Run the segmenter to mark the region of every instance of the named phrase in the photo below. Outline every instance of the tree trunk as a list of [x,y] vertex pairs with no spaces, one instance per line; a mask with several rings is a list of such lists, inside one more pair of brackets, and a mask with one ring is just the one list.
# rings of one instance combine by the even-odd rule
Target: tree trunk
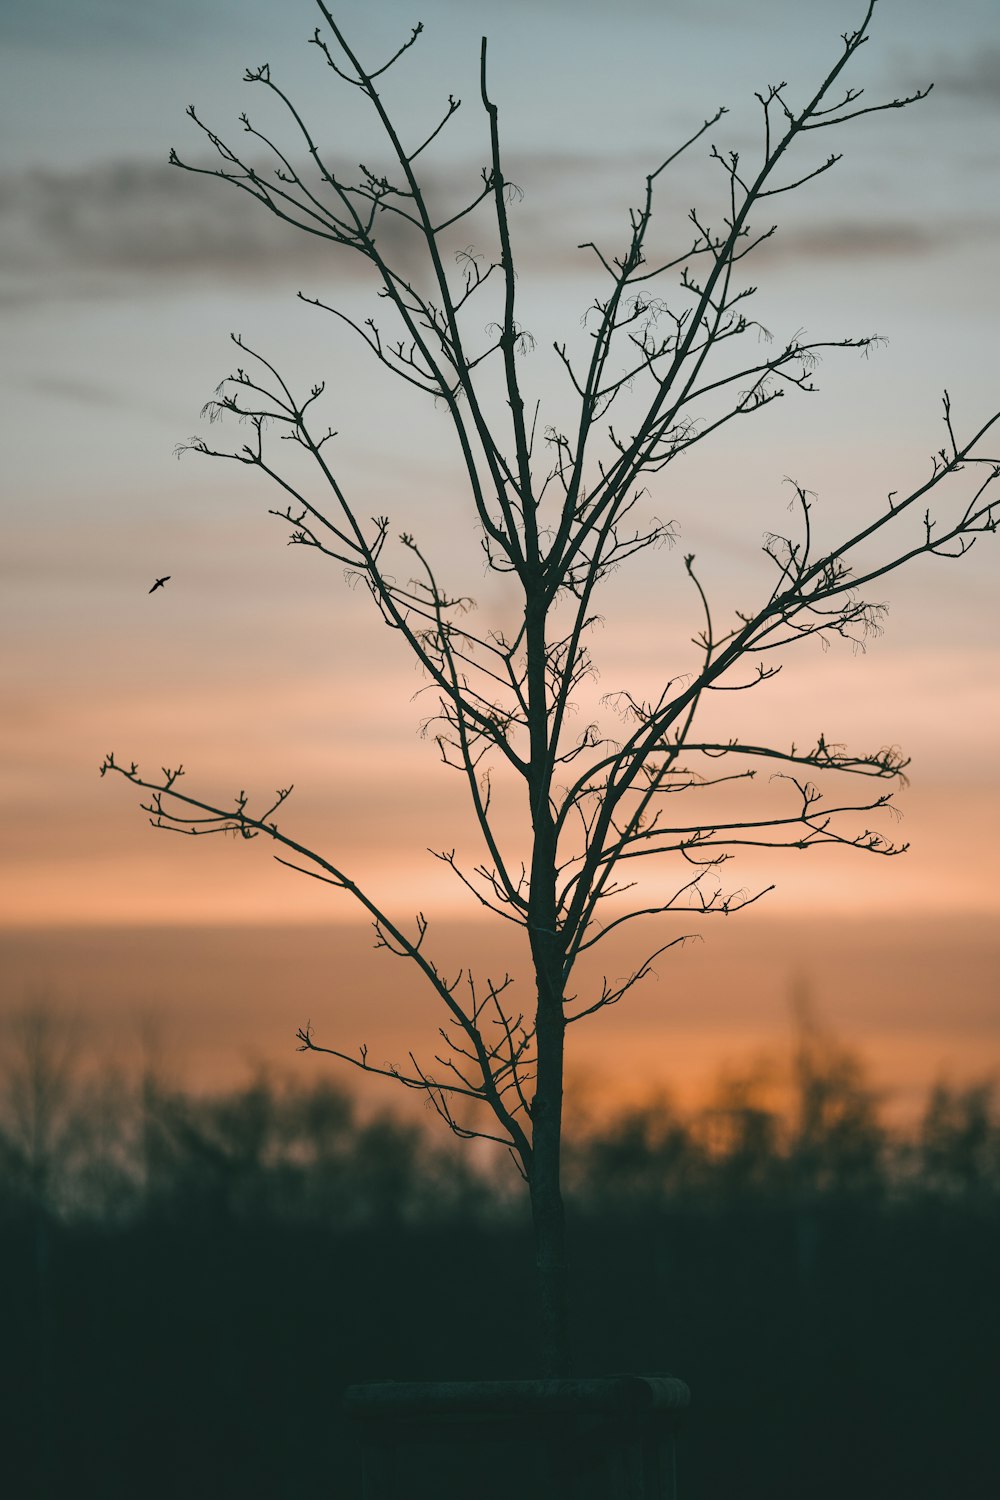
[[565,1030],[564,1001],[564,947],[557,930],[557,841],[550,800],[552,769],[547,672],[546,621],[547,599],[540,575],[528,585],[525,611],[530,747],[529,794],[533,836],[527,925],[536,984],[535,1040],[537,1064],[532,1114],[532,1149],[528,1176],[536,1255],[541,1375],[550,1378],[565,1378],[570,1372],[568,1290],[565,1219],[560,1180]]
[[537,1017],[537,1075],[532,1117],[533,1139],[529,1186],[534,1231],[538,1290],[541,1373],[546,1378],[561,1378],[570,1375],[568,1284],[565,1217],[560,1178],[564,1037],[565,1024],[560,996],[540,996]]

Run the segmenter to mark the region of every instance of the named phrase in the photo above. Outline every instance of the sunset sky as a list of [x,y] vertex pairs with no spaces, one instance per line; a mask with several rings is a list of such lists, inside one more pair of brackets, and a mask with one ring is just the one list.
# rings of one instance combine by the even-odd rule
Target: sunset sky
[[[123,0],[41,0],[4,7],[0,211],[4,457],[0,973],[3,1010],[41,989],[95,1015],[152,1010],[177,1019],[178,1045],[221,1078],[235,1057],[288,1064],[290,1032],[308,1015],[343,1046],[376,1037],[390,1055],[431,1038],[440,1019],[370,947],[347,898],[280,868],[262,846],[154,834],[127,784],[97,777],[106,751],[150,769],[185,763],[189,789],[224,798],[296,783],[283,826],[336,861],[404,922],[422,908],[459,962],[510,965],[501,943],[428,847],[477,850],[459,786],[417,731],[430,709],[415,670],[337,565],[285,544],[288,527],[266,513],[278,498],[244,468],[173,453],[234,361],[228,333],[236,330],[304,388],[324,378],[339,471],[362,510],[415,533],[490,623],[503,619],[512,595],[482,567],[445,414],[399,390],[341,326],[295,299],[298,289],[367,316],[374,289],[346,256],[281,226],[236,192],[167,167],[169,146],[194,163],[208,160],[186,105],[239,146],[241,110],[292,148],[291,130],[241,73],[267,60],[338,162],[383,163],[377,132],[306,44],[319,16],[308,0],[176,0],[140,7]],[[866,360],[844,352],[823,364],[815,396],[792,395],[652,482],[655,513],[677,518],[681,544],[646,557],[607,590],[596,648],[602,693],[686,671],[697,618],[682,556],[696,552],[702,580],[723,613],[760,594],[762,536],[787,522],[787,475],[816,492],[824,525],[876,512],[887,491],[913,489],[944,442],[940,391],[949,389],[960,436],[1000,409],[1000,12],[993,0],[884,0],[851,79],[878,101],[936,82],[927,101],[858,121],[802,151],[799,171],[842,149],[836,169],[774,204],[780,231],[756,257],[754,314],[780,339],[881,333],[889,341]],[[892,835],[913,845],[902,859],[754,851],[734,868],[736,885],[777,884],[765,905],[702,929],[706,942],[663,960],[649,994],[601,1021],[581,1050],[582,1072],[686,1088],[747,1047],[781,1036],[790,985],[806,983],[821,1014],[868,1051],[877,1079],[910,1094],[943,1068],[967,1078],[1000,1066],[997,742],[1000,738],[1000,549],[985,537],[962,562],[927,559],[885,584],[886,630],[864,653],[802,645],[776,683],[727,706],[742,733],[902,748],[913,760]],[[566,409],[553,337],[581,343],[581,317],[601,286],[587,239],[617,250],[649,170],[723,102],[731,109],[711,139],[751,154],[759,137],[755,90],[785,78],[798,98],[824,74],[865,7],[856,0],[619,0],[352,2],[336,9],[367,61],[388,55],[419,19],[425,34],[384,83],[387,103],[414,140],[432,126],[449,91],[465,101],[426,163],[436,189],[477,181],[489,144],[478,96],[479,37],[485,32],[510,177],[525,191],[512,219],[525,323],[538,338],[524,377],[545,413]],[[663,244],[689,239],[684,215],[718,188],[705,144],[672,177],[657,221]]]

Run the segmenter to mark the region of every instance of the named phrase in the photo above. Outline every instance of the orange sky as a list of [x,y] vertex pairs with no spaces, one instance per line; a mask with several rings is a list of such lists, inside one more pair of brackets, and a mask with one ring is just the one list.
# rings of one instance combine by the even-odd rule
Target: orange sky
[[[464,921],[473,956],[492,950],[459,888],[425,847],[475,849],[459,785],[418,737],[420,680],[334,566],[286,547],[267,492],[240,469],[171,458],[230,361],[227,330],[239,328],[306,381],[326,376],[343,474],[362,508],[415,531],[491,622],[502,620],[510,595],[483,572],[443,425],[434,414],[394,393],[293,294],[328,286],[327,265],[213,193],[194,197],[161,166],[165,144],[182,142],[189,91],[225,121],[240,107],[230,34],[207,18],[197,62],[141,23],[91,57],[86,101],[72,91],[33,127],[30,100],[19,106],[3,212],[10,246],[0,278],[14,333],[6,365],[9,477],[1,599],[4,647],[0,867],[7,958],[0,1007],[19,1005],[30,980],[91,1009],[149,1001],[177,1016],[184,1043],[225,1073],[235,1044],[212,1021],[198,1040],[192,1015],[231,1016],[243,995],[253,1020],[238,1026],[238,1048],[284,1049],[261,970],[287,962],[289,925],[332,924],[302,934],[312,966],[289,987],[315,992],[321,964],[360,964],[355,918],[343,898],[276,866],[263,848],[153,835],[126,785],[96,777],[105,751],[154,767],[185,762],[191,789],[269,791],[296,782],[285,825],[336,858],[405,921],[418,906],[448,925]],[[928,105],[879,117],[845,137],[846,160],[793,206],[760,263],[760,315],[779,336],[885,332],[891,343],[870,360],[829,362],[816,397],[786,401],[752,430],[730,431],[650,500],[680,524],[681,546],[643,559],[607,591],[596,645],[603,693],[681,671],[696,618],[681,559],[691,549],[720,610],[739,606],[759,581],[760,537],[786,520],[786,474],[817,490],[824,525],[871,512],[888,490],[918,483],[940,438],[940,387],[948,385],[963,429],[1000,407],[995,361],[1000,97],[981,59],[1000,44],[999,13],[972,0],[947,8],[885,0],[863,67],[868,87],[890,95],[937,76]],[[847,853],[749,854],[735,867],[735,885],[779,884],[769,901],[677,958],[680,987],[706,1000],[714,1020],[673,992],[661,1034],[670,1077],[704,1077],[712,1059],[781,1030],[788,984],[802,972],[833,1019],[866,1044],[883,1076],[903,1091],[944,1063],[966,1073],[999,1064],[996,945],[1000,805],[993,773],[1000,730],[999,553],[988,537],[961,563],[929,560],[886,586],[888,629],[865,655],[805,648],[776,683],[728,704],[744,733],[844,741],[861,750],[898,742],[914,760],[894,834],[914,847],[892,863]],[[504,30],[494,7],[435,2],[440,42],[431,67],[408,74],[397,105],[407,119],[489,22],[524,203],[520,222],[526,320],[539,336],[532,377],[540,397],[560,409],[550,336],[582,337],[578,320],[596,288],[577,241],[614,234],[661,142],[729,97],[732,139],[747,149],[753,88],[772,73],[811,79],[858,6],[766,3],[749,29],[741,7],[680,8],[666,100],[648,29],[669,24],[636,1],[574,29],[573,68],[566,67],[563,5],[514,8]],[[637,997],[579,1039],[582,1062],[621,1079],[659,1050],[660,1003]],[[69,32],[13,37],[17,76],[73,77]],[[257,932],[256,958],[213,959],[210,995],[195,956],[221,923]],[[358,969],[387,1048],[398,1034],[398,978]],[[597,105],[587,81],[618,46],[628,55],[630,86]],[[292,36],[275,42],[291,78],[323,105]],[[242,43],[267,50],[274,12],[249,6]],[[470,112],[447,169],[477,174]],[[351,276],[332,283],[349,307],[368,310],[363,284]],[[716,30],[743,37],[717,68]],[[701,189],[695,169],[677,187],[677,209]],[[345,1031],[359,1019],[345,996]]]
[[[1000,1048],[1000,932],[995,921],[945,913],[917,924],[901,918],[782,921],[750,913],[713,923],[702,942],[675,949],[656,963],[653,975],[622,1004],[569,1030],[568,1086],[573,1100],[594,1109],[666,1089],[685,1106],[701,1102],[722,1071],[746,1068],[762,1056],[786,1056],[792,1039],[792,995],[805,994],[819,1022],[862,1055],[890,1119],[910,1123],[930,1083],[941,1077],[956,1083],[995,1074]],[[0,931],[0,954],[7,995],[59,1001],[66,1012],[86,1021],[95,1053],[131,1066],[150,1042],[165,1078],[202,1088],[243,1083],[260,1068],[299,1078],[336,1077],[371,1107],[414,1105],[389,1082],[364,1079],[333,1059],[297,1054],[295,1031],[312,1020],[318,1042],[351,1052],[366,1043],[373,1062],[405,1062],[409,1048],[430,1066],[443,1014],[398,960],[373,950],[370,930],[359,926],[115,927],[97,925]],[[526,976],[495,924],[442,922],[431,927],[428,949],[450,970],[471,962],[480,975],[513,969],[519,984]],[[628,942],[609,946],[608,969],[615,976],[636,958]]]

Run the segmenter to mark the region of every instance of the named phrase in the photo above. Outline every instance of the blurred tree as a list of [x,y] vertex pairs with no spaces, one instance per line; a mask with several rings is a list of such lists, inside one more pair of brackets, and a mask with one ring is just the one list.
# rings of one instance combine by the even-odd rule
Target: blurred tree
[[681,1116],[670,1099],[661,1095],[649,1101],[623,1109],[598,1129],[567,1139],[566,1183],[570,1194],[582,1204],[612,1214],[653,1208],[687,1197],[705,1186],[705,1153],[690,1122]]
[[986,1197],[995,1201],[1000,1190],[1000,1105],[996,1080],[987,1080],[960,1089],[939,1081],[931,1093],[921,1123],[917,1144],[916,1175],[921,1188],[937,1196],[971,1198]]
[[31,1243],[30,1282],[20,1290],[24,1306],[18,1310],[31,1328],[25,1382],[35,1396],[30,1444],[41,1494],[45,1492],[53,1472],[52,1420],[55,1401],[55,1304],[52,1258],[53,1221],[71,1207],[94,1147],[94,1134],[88,1129],[87,1090],[82,1074],[83,1048],[80,1022],[60,1013],[45,997],[37,996],[4,1020],[0,1059],[0,1182],[8,1210],[26,1216]]
[[797,1032],[792,1056],[793,1120],[790,1152],[798,1191],[814,1195],[828,1192],[863,1191],[877,1187],[883,1180],[884,1133],[878,1115],[878,1097],[867,1082],[863,1060],[821,1026],[802,991],[792,999]]
[[106,1094],[114,1086],[107,1076],[98,1083],[88,1070],[93,1064],[91,1042],[81,1018],[69,1014],[43,996],[35,996],[4,1019],[0,1051],[0,1167],[8,1198],[27,1205],[41,1227],[50,1219],[85,1203],[87,1185],[92,1190],[111,1173],[111,1158],[117,1156],[117,1144],[107,1130]]
[[778,1096],[780,1092],[781,1058],[766,1055],[757,1057],[746,1067],[724,1069],[718,1078],[708,1105],[700,1113],[696,1125],[712,1166],[712,1185],[725,1197],[753,1193],[767,1195],[780,1192],[787,1179],[787,1122],[783,1120]]
[[[960,555],[998,520],[997,466],[978,446],[997,416],[960,438],[944,395],[945,441],[921,479],[877,501],[862,525],[821,525],[810,490],[793,484],[794,525],[765,539],[772,583],[720,620],[688,554],[682,566],[701,627],[657,688],[612,694],[581,729],[572,714],[594,669],[590,648],[603,581],[636,555],[674,540],[674,527],[650,509],[645,485],[731,422],[758,419],[785,393],[812,392],[818,359],[829,349],[871,351],[874,336],[812,341],[797,332],[762,351],[743,264],[777,227],[753,215],[835,166],[837,153],[791,165],[814,132],[915,102],[927,90],[869,106],[842,77],[868,36],[873,0],[824,78],[796,101],[784,82],[761,90],[759,146],[744,154],[710,145],[723,200],[713,209],[693,209],[665,254],[649,246],[654,204],[677,159],[719,125],[721,108],[648,172],[618,251],[585,244],[604,286],[585,313],[582,348],[553,345],[576,414],[565,428],[541,420],[521,363],[534,341],[520,321],[511,214],[521,190],[506,176],[483,41],[479,93],[489,137],[488,162],[469,195],[444,205],[426,188],[425,155],[461,106],[454,96],[422,137],[404,140],[382,95],[383,79],[417,41],[421,26],[380,66],[365,65],[323,0],[316,0],[324,25],[311,38],[332,79],[370,104],[392,167],[353,170],[324,151],[267,64],[245,77],[290,114],[306,166],[243,115],[254,158],[247,159],[188,111],[220,159],[214,168],[170,160],[247,193],[285,223],[367,263],[382,312],[361,320],[315,296],[303,298],[353,331],[374,361],[449,418],[487,568],[509,580],[516,603],[504,628],[475,630],[468,591],[445,580],[413,530],[398,532],[337,472],[320,381],[302,393],[239,337],[240,364],[205,409],[211,421],[234,417],[250,434],[234,451],[195,437],[188,448],[255,469],[277,483],[292,542],[328,556],[368,589],[378,615],[420,665],[439,704],[427,726],[445,764],[464,776],[485,857],[468,869],[447,845],[437,853],[478,903],[512,925],[531,959],[533,994],[516,1002],[510,975],[447,974],[431,956],[424,914],[406,929],[340,865],[278,824],[290,787],[258,810],[243,791],[227,806],[183,790],[181,765],[153,777],[109,754],[103,767],[144,790],[153,826],[198,835],[222,831],[275,841],[281,862],[347,893],[371,916],[378,946],[407,960],[444,1010],[440,1050],[429,1060],[377,1066],[367,1052],[320,1046],[306,1023],[301,1044],[423,1092],[456,1135],[502,1141],[527,1181],[537,1242],[539,1363],[550,1374],[565,1372],[570,1360],[564,1211],[560,1177],[566,1027],[620,1001],[665,950],[687,939],[692,919],[736,912],[765,893],[725,888],[720,871],[742,845],[802,849],[844,845],[881,856],[900,852],[866,821],[887,804],[907,762],[895,747],[858,755],[820,734],[791,745],[711,732],[701,711],[716,692],[750,691],[775,677],[780,653],[814,637],[864,643],[884,613],[870,590],[914,557]],[[626,922],[662,918],[673,921],[627,976],[590,985],[574,976],[578,961]],[[519,789],[526,832],[500,816],[499,781]],[[828,792],[839,776],[878,788],[858,795]],[[750,1134],[767,1122],[744,1114]],[[473,233],[492,250],[468,250]]]

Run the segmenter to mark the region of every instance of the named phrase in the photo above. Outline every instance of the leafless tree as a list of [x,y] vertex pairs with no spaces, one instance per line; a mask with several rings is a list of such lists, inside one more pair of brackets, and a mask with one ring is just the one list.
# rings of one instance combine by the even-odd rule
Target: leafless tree
[[[440,207],[427,185],[426,155],[461,106],[453,96],[421,140],[404,141],[382,96],[382,80],[419,39],[421,26],[379,67],[364,63],[324,2],[313,41],[335,87],[356,90],[370,106],[393,164],[386,174],[361,166],[356,177],[323,150],[296,105],[265,64],[244,75],[288,112],[300,145],[287,151],[244,116],[249,149],[243,156],[189,110],[216,155],[212,166],[170,161],[243,191],[290,226],[368,263],[382,312],[360,320],[314,296],[303,298],[347,326],[388,373],[445,408],[461,457],[487,568],[516,583],[517,611],[508,630],[475,630],[471,598],[443,581],[415,533],[394,534],[390,516],[371,518],[337,471],[320,382],[302,392],[239,336],[240,364],[205,409],[210,420],[236,418],[250,439],[232,450],[196,437],[185,447],[265,473],[283,495],[276,510],[298,545],[319,550],[364,583],[383,622],[419,663],[438,699],[432,731],[443,761],[464,777],[485,856],[473,869],[445,849],[438,854],[481,905],[518,930],[530,953],[534,993],[518,1002],[510,975],[446,974],[431,957],[426,917],[405,928],[331,856],[314,850],[279,823],[291,786],[257,809],[243,791],[226,807],[184,790],[181,765],[152,776],[110,754],[103,767],[142,789],[153,826],[193,835],[224,832],[274,841],[279,861],[347,893],[371,916],[377,946],[407,960],[444,1009],[440,1048],[431,1059],[378,1068],[367,1054],[320,1045],[307,1023],[300,1044],[424,1093],[454,1132],[507,1144],[528,1185],[536,1237],[541,1365],[552,1375],[568,1369],[569,1345],[560,1149],[566,1027],[620,1001],[665,950],[684,940],[693,917],[734,913],[765,893],[726,890],[719,872],[740,846],[810,849],[837,844],[884,857],[900,852],[866,821],[889,803],[907,762],[895,747],[859,755],[824,738],[798,746],[705,735],[699,711],[715,692],[757,689],[777,673],[780,654],[815,636],[863,643],[883,614],[870,592],[889,574],[919,556],[957,557],[998,522],[997,464],[979,446],[997,416],[959,437],[944,395],[945,440],[916,486],[890,494],[861,526],[821,542],[811,493],[794,485],[795,526],[764,541],[772,582],[728,620],[717,619],[690,555],[683,562],[701,622],[689,671],[649,697],[623,692],[604,706],[619,716],[578,728],[570,713],[590,672],[597,594],[612,570],[672,537],[671,525],[645,517],[645,481],[663,487],[668,466],[733,421],[756,418],[786,392],[812,391],[816,362],[830,349],[869,351],[873,336],[763,344],[764,330],[748,314],[744,263],[775,230],[750,218],[834,167],[838,153],[793,164],[796,152],[851,119],[912,105],[929,91],[868,105],[843,78],[868,36],[875,0],[821,82],[796,103],[784,82],[760,91],[760,146],[748,159],[711,144],[721,108],[647,174],[617,252],[585,244],[601,286],[586,315],[586,355],[553,345],[577,414],[567,431],[544,425],[526,393],[522,359],[532,340],[520,322],[510,219],[520,192],[507,177],[482,41],[480,95],[489,160],[465,201]],[[717,227],[693,209],[672,252],[654,256],[649,233],[657,195],[680,157],[699,142],[721,175],[726,205]],[[627,977],[579,994],[569,988],[576,963],[625,923],[660,919],[658,942]],[[500,777],[519,786],[531,827],[523,843],[497,813],[493,792]],[[656,861],[675,863],[669,895],[622,876]],[[489,220],[493,254],[456,253],[456,236]],[[713,787],[746,791],[738,816],[719,812]],[[313,474],[304,481],[281,460],[296,450]],[[487,305],[494,315],[485,337],[478,334]],[[867,790],[831,796],[830,783]],[[491,401],[495,369],[503,397]]]

